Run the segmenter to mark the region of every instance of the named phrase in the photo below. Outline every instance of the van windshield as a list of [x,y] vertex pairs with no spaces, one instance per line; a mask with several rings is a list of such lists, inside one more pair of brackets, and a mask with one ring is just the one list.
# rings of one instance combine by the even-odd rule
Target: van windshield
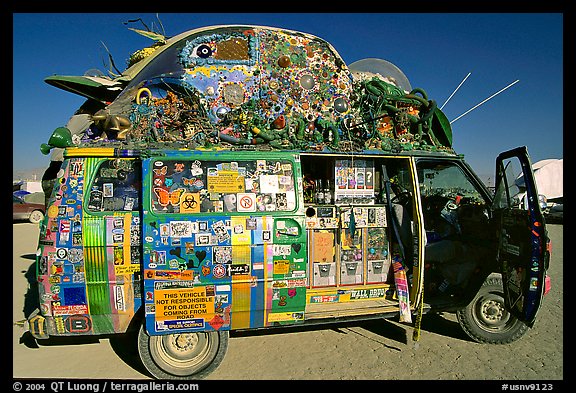
[[480,193],[469,180],[458,166],[450,164],[440,164],[429,162],[431,163],[419,163],[418,168],[418,173],[420,185],[420,191],[423,197],[428,197],[437,195],[447,197],[451,196],[453,197],[457,195],[471,199],[472,201],[484,203],[484,199]]

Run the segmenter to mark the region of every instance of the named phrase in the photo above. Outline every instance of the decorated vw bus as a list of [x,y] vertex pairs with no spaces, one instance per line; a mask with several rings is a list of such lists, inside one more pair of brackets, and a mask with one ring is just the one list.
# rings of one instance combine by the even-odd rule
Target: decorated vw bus
[[[100,109],[89,114],[89,124],[81,129],[58,128],[41,150],[66,149],[48,196],[47,214],[41,226],[37,258],[40,305],[28,321],[30,332],[38,339],[61,336],[128,334],[137,341],[141,360],[152,377],[172,379],[203,378],[217,368],[226,354],[230,332],[380,318],[399,318],[419,338],[421,317],[428,311],[454,311],[464,331],[475,341],[497,344],[514,342],[534,324],[543,294],[549,257],[547,232],[538,201],[529,155],[524,146],[501,154],[496,160],[496,191],[491,193],[452,145],[452,129],[444,114],[422,88],[412,88],[401,70],[384,60],[368,59],[347,65],[329,43],[310,34],[265,26],[230,25],[199,28],[170,38],[154,35],[155,44],[133,55],[129,68],[115,79],[51,76],[45,82],[100,103]],[[520,168],[526,182],[527,205],[520,208],[510,191],[510,168]]]

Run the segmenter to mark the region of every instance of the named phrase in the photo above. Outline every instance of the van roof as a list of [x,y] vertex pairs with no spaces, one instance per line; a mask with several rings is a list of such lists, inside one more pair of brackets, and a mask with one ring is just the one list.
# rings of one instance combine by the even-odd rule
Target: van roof
[[[405,153],[414,151],[453,154],[451,125],[443,113],[421,88],[403,90],[410,84],[398,68],[395,74],[403,76],[404,82],[398,84],[394,76],[380,74],[395,67],[355,70],[348,67],[336,50],[328,42],[311,34],[269,26],[239,25],[217,25],[190,30],[168,39],[154,36],[156,43],[115,80],[112,86],[123,89],[109,106],[93,115],[94,124],[81,138],[79,145],[85,147],[119,146],[123,149],[200,149],[312,151],[343,153],[374,151],[389,154]],[[56,85],[77,89],[78,81],[68,78],[65,85],[60,79]],[[380,64],[372,58],[369,64]],[[91,83],[90,89],[101,88]]]

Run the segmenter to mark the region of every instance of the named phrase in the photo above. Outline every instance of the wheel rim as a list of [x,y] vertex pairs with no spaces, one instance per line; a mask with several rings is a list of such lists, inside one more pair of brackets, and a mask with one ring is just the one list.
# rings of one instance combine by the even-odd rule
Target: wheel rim
[[175,375],[182,376],[189,375],[197,372],[210,363],[211,359],[209,357],[213,348],[217,344],[213,338],[207,333],[182,333],[180,334],[175,334],[156,336],[150,337],[150,352],[154,361],[158,364],[170,366],[170,370],[165,370]]
[[497,293],[489,293],[478,298],[475,304],[473,316],[477,323],[477,325],[487,332],[501,332],[509,330],[515,322],[515,320],[505,308],[503,297]]
[[43,213],[39,211],[32,211],[30,215],[30,221],[33,223],[39,223],[43,218]]

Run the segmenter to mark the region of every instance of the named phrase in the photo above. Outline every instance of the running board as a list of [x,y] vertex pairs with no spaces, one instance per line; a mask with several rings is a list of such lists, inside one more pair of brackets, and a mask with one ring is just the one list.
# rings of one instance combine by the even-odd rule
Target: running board
[[342,318],[365,315],[382,314],[395,313],[399,312],[398,300],[379,299],[377,300],[373,299],[371,300],[360,300],[338,303],[340,302],[311,303],[306,306],[305,315],[305,321],[311,320],[331,318]]

